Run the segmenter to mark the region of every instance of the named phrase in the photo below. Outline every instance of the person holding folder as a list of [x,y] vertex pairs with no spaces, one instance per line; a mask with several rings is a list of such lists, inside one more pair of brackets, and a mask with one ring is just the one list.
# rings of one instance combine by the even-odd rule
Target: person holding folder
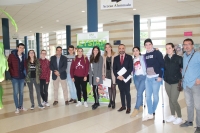
[[116,90],[116,85],[115,80],[116,80],[114,75],[113,72],[113,66],[114,58],[116,55],[114,51],[113,52],[112,47],[110,43],[106,43],[104,49],[105,49],[103,59],[103,66],[102,73],[104,82],[106,79],[110,79],[111,81],[111,85],[112,86],[108,87],[109,97],[110,101],[108,105],[109,109],[112,105],[112,109],[116,108],[115,107]]
[[[126,110],[126,113],[127,114],[129,114],[131,110],[131,103],[130,86],[131,80],[130,75],[133,69],[133,63],[132,56],[129,55],[125,53],[125,45],[123,44],[118,45],[119,55],[114,58],[113,71],[114,74],[116,78],[116,82],[120,91],[121,102],[122,106],[118,111],[121,112],[121,111]],[[126,105],[127,107],[127,111],[126,109]],[[126,98],[126,103],[125,101]],[[127,80],[128,79],[130,80]],[[127,105],[126,104],[127,102]]]

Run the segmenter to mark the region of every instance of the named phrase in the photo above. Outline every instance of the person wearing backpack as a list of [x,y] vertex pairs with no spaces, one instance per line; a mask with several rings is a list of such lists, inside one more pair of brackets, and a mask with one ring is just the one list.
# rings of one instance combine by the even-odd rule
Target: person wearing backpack
[[77,55],[72,62],[70,70],[70,73],[72,80],[75,84],[76,89],[77,93],[78,101],[76,105],[76,107],[78,107],[82,105],[81,100],[81,90],[83,94],[84,104],[85,107],[88,107],[87,100],[87,79],[89,68],[89,62],[87,57],[83,55],[83,50],[82,48],[78,48],[77,51]]

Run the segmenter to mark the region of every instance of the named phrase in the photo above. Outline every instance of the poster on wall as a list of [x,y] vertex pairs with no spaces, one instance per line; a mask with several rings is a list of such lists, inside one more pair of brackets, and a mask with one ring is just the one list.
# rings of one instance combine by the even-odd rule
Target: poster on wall
[[133,0],[101,0],[101,10],[111,9],[115,9],[128,8],[133,8]]
[[[105,54],[104,53],[104,48],[105,44],[109,42],[109,32],[107,31],[105,32],[97,32],[81,33],[77,34],[77,47],[79,48],[83,48],[84,52],[83,54],[87,56],[89,60],[89,58],[92,52],[92,48],[95,46],[99,46],[99,47],[101,51],[101,55]],[[109,98],[108,89],[107,87],[101,84],[99,86],[98,84],[99,101],[101,103],[107,103],[109,102]],[[91,86],[88,82],[87,88],[88,100],[86,101],[90,102],[94,102],[93,91]]]

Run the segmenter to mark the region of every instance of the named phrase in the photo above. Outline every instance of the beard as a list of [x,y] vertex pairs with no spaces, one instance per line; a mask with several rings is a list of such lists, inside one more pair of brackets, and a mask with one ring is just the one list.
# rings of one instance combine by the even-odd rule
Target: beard
[[121,51],[118,53],[123,54],[125,53],[125,51]]

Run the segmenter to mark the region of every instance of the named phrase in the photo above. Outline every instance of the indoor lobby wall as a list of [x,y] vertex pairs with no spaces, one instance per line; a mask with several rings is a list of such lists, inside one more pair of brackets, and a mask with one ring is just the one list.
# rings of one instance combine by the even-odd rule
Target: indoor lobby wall
[[118,50],[118,46],[116,45],[114,45],[114,40],[121,40],[121,43],[126,45],[126,51],[129,55],[130,54],[132,53],[133,43],[133,21],[128,21],[124,22],[120,22],[105,24],[103,26],[103,30],[105,31],[109,31],[109,40],[111,45],[113,45],[113,49],[116,53]]
[[[171,42],[175,44],[182,44],[183,40],[186,38],[191,38],[193,39],[195,44],[200,44],[200,15],[192,15],[188,16],[182,16],[172,17],[168,17],[166,21],[166,42]],[[187,31],[191,31],[193,35],[190,37],[189,35],[188,37],[184,36],[184,32],[189,32]]]
[[77,44],[77,35],[78,33],[82,33],[83,32],[82,28],[75,28],[77,29],[72,29],[71,32],[71,44],[75,46],[76,48]]

